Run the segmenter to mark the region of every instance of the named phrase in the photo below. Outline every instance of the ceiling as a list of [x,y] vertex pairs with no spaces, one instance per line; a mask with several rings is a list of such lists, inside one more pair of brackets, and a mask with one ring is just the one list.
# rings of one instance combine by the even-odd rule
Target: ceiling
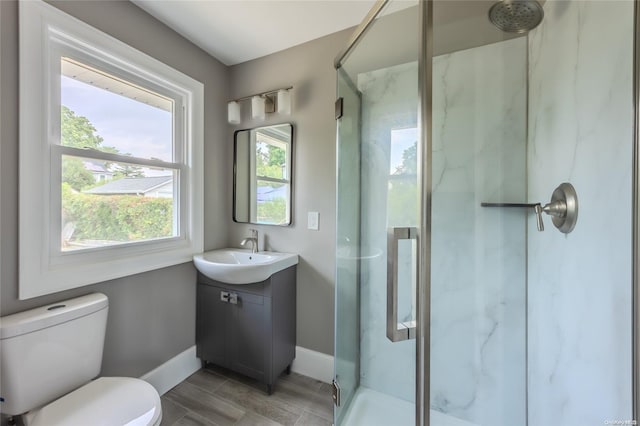
[[[373,0],[220,0],[131,0],[137,5],[225,64],[232,65],[267,55],[359,24],[376,1]],[[336,46],[336,52],[344,46]]]
[[[374,4],[376,0],[131,0],[137,5],[225,64],[233,65],[271,54],[359,24]],[[434,2],[434,56],[506,40],[523,34],[506,34],[490,24],[487,14],[491,6],[497,0],[446,0]],[[418,13],[417,0],[393,0],[382,12],[374,30],[367,33],[367,41],[359,44],[359,55],[399,61],[417,60],[420,38],[417,25]],[[335,49],[336,54],[345,46],[339,45]]]

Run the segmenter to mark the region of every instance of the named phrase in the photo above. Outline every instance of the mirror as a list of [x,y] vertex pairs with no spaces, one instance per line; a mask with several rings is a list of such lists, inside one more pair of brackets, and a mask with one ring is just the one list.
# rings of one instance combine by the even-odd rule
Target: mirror
[[233,218],[235,222],[287,226],[291,224],[292,174],[292,149],[293,127],[290,123],[236,131],[234,135],[234,201]]

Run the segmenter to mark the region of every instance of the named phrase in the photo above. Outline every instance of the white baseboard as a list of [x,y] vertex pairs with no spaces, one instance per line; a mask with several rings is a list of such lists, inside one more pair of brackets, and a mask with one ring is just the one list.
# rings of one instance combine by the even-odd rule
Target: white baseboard
[[141,379],[149,383],[162,395],[180,383],[201,368],[201,361],[196,356],[196,346],[194,345],[141,377]]
[[334,372],[334,357],[330,355],[304,348],[296,345],[296,357],[292,364],[292,371],[321,381],[327,383],[332,383]]
[[[196,356],[196,347],[192,346],[141,377],[141,379],[149,383],[162,395],[180,383],[201,368],[201,361]],[[329,384],[333,380],[334,368],[334,357],[326,354],[298,346],[296,346],[296,357],[292,364],[292,371],[321,381]]]

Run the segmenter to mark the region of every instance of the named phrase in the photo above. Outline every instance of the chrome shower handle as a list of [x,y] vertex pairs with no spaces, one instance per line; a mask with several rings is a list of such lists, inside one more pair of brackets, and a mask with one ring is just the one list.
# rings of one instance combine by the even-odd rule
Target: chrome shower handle
[[535,204],[534,207],[535,213],[536,213],[537,227],[539,231],[544,231],[544,226],[542,218],[542,214],[543,212],[553,217],[561,218],[565,218],[567,214],[567,203],[561,200],[557,200],[546,204],[547,205],[543,206],[539,203]]
[[[398,303],[399,299],[398,288],[398,262],[399,240],[415,240],[416,259],[419,259],[418,229],[413,227],[396,227],[388,229],[387,260],[387,315],[386,319],[387,337],[391,342],[396,342],[411,339],[415,339],[416,333],[416,321],[399,321],[398,316]],[[413,267],[417,278],[418,266],[418,262]],[[416,284],[416,292],[418,287]]]
[[551,201],[543,206],[539,203],[481,203],[481,207],[534,208],[536,215],[537,227],[539,231],[544,231],[544,226],[542,216],[543,212],[552,217],[553,224],[563,233],[570,233],[574,228],[577,220],[578,210],[578,203],[577,194],[574,187],[569,183],[563,183],[554,190]]
[[542,213],[544,210],[540,203],[534,204],[534,208],[536,215],[537,228],[539,232],[545,231],[544,230],[544,225],[542,217]]

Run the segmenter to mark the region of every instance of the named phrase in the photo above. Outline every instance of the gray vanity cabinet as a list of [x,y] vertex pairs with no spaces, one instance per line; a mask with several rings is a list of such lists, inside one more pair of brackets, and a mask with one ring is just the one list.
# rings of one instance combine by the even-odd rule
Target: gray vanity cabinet
[[215,364],[261,381],[266,385],[269,394],[277,377],[284,371],[290,372],[290,366],[295,356],[296,334],[296,265],[274,274],[268,279],[259,283],[244,285],[232,285],[214,281],[198,273],[197,300],[197,319],[196,338],[197,354],[204,364],[209,363]]

